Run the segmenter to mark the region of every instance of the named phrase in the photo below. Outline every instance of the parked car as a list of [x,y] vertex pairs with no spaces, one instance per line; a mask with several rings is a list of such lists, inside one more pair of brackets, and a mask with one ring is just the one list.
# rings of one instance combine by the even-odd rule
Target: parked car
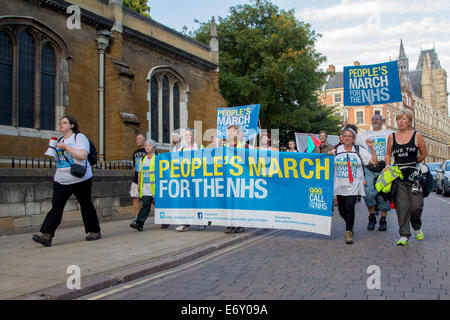
[[437,190],[436,191],[437,194],[443,193],[445,197],[450,195],[450,160],[446,160],[444,161],[443,161],[440,167],[437,171],[436,186]]
[[426,165],[428,168],[430,172],[433,177],[434,181],[434,189],[430,191],[434,192],[436,191],[437,175],[437,171],[440,167],[441,166],[441,162],[434,162],[432,163],[427,163]]

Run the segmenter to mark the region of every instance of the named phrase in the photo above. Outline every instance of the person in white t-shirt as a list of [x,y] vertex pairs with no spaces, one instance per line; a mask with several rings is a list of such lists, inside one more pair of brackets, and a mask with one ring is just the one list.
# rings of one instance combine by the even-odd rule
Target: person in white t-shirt
[[[32,239],[37,242],[45,246],[51,246],[54,235],[57,228],[61,222],[65,205],[70,196],[74,193],[79,203],[86,233],[86,241],[91,241],[101,239],[101,231],[95,208],[92,202],[91,196],[92,180],[92,168],[87,158],[89,153],[90,147],[89,141],[85,135],[79,132],[79,126],[75,118],[71,116],[63,116],[60,121],[59,128],[63,135],[55,149],[56,171],[53,184],[53,191],[52,208],[48,213],[41,227],[40,234],[35,234]],[[71,165],[78,164],[86,167],[86,171],[83,177],[76,177],[71,174]]]
[[393,132],[382,129],[384,118],[379,114],[374,114],[371,120],[373,129],[362,133],[358,134],[356,141],[357,144],[367,148],[365,141],[366,139],[370,139],[374,142],[374,147],[378,160],[378,166],[369,165],[364,167],[365,175],[365,191],[366,195],[364,199],[369,212],[369,222],[367,228],[370,231],[374,230],[377,220],[375,216],[375,207],[377,206],[381,213],[379,228],[379,231],[387,231],[387,223],[386,219],[387,213],[390,209],[390,200],[384,200],[382,196],[379,195],[375,187],[376,180],[386,165],[384,160],[386,152],[386,148],[389,135]]
[[[354,145],[356,137],[356,132],[347,126],[343,131],[343,144],[337,147],[335,158],[334,183],[334,194],[337,198],[339,213],[345,221],[346,225],[346,229],[344,235],[346,244],[353,244],[353,230],[355,215],[355,207],[358,195],[365,196],[364,185],[364,175],[363,166],[370,163],[377,164],[378,160],[373,145],[373,141],[369,139],[365,140],[371,152],[370,154],[365,148],[360,148]],[[332,154],[334,151],[330,151]]]

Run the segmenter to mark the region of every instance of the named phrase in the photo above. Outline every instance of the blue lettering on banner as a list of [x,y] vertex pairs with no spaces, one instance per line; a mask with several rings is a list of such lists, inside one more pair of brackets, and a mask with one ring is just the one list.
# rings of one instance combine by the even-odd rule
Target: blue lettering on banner
[[[331,212],[333,197],[334,164],[333,157],[325,154],[292,153],[263,150],[222,147],[223,148],[205,149],[159,154],[156,158],[156,179],[155,212],[162,211],[166,213],[164,219],[159,215],[162,220],[155,223],[176,223],[185,220],[193,224],[199,220],[205,220],[216,225],[239,225],[261,227],[294,229],[325,234],[329,234],[331,229]],[[352,164],[357,167],[356,159]],[[171,219],[167,218],[170,211]],[[321,231],[314,230],[320,227]]]
[[227,136],[227,130],[230,125],[238,125],[242,130],[244,135],[245,141],[250,140],[258,134],[258,121],[259,117],[260,105],[256,104],[254,105],[250,105],[228,108],[217,108],[217,137],[225,139]]
[[350,106],[371,105],[395,102],[401,102],[402,98],[398,71],[397,60],[392,62],[370,65],[345,67],[343,76],[344,80],[344,106]]

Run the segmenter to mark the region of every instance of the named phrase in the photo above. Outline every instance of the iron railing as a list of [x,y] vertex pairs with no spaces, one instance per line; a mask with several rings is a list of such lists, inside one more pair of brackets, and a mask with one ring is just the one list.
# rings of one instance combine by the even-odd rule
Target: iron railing
[[[50,158],[27,157],[19,156],[3,157],[0,157],[0,167],[19,168],[34,168],[51,169],[56,167],[56,163],[54,159]],[[131,160],[115,160],[113,161],[98,161],[96,165],[93,166],[93,169],[102,170],[133,170],[133,165]]]

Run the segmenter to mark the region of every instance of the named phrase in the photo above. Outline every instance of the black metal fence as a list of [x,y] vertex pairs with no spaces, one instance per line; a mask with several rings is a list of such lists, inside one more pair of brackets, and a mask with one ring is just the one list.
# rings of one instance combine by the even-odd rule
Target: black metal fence
[[[17,168],[37,168],[50,169],[56,167],[56,163],[54,159],[50,158],[40,158],[30,157],[12,156],[10,157],[1,157],[0,162],[2,167]],[[128,160],[116,160],[114,161],[102,161],[93,166],[93,169],[102,170],[132,170],[133,166],[132,161]]]

